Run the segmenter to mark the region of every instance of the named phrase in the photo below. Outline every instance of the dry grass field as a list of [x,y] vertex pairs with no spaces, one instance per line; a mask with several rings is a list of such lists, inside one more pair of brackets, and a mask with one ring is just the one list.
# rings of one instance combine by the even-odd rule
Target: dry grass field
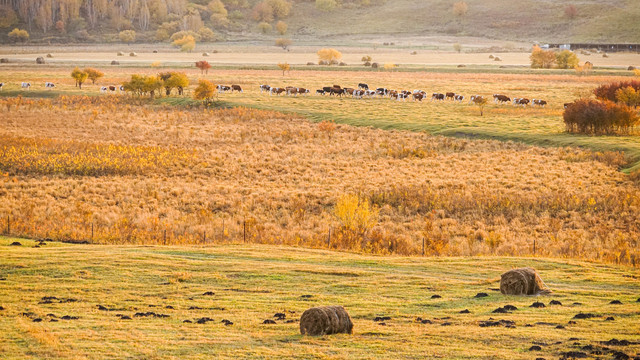
[[[619,153],[598,153],[568,148],[539,148],[511,142],[458,139],[434,136],[422,132],[394,131],[311,122],[276,112],[243,108],[208,110],[151,104],[124,96],[62,97],[51,99],[0,99],[5,116],[0,119],[1,136],[4,140],[0,153],[2,176],[0,217],[13,233],[28,237],[124,244],[252,242],[327,247],[376,253],[421,254],[424,241],[426,254],[459,255],[528,255],[581,258],[638,265],[640,229],[637,221],[640,193],[631,180],[617,169],[625,160]],[[368,217],[354,222],[336,212],[336,205],[352,193],[374,208],[352,204],[353,211],[364,211]],[[435,106],[439,105],[393,103],[387,106]],[[336,100],[345,106],[358,100]],[[279,98],[291,102],[308,100]]]
[[[583,355],[591,359],[623,359],[640,357],[639,313],[640,273],[634,269],[569,260],[528,259],[504,257],[436,258],[379,257],[268,245],[227,245],[202,248],[169,246],[103,246],[48,243],[35,249],[36,241],[0,237],[0,356],[4,359],[201,359],[205,358],[236,359],[286,358],[291,359],[523,359],[555,359]],[[303,311],[315,305],[338,304],[345,306],[354,321],[354,334],[313,337],[300,336],[298,320]],[[534,266],[553,292],[550,296],[530,297],[503,296],[497,290],[500,274],[513,267]],[[507,304],[518,308],[505,314],[493,311]],[[592,314],[594,318],[576,319],[577,314]],[[544,308],[530,307],[535,301],[545,304]],[[277,312],[286,315],[282,321],[274,317]],[[274,320],[276,324],[262,324],[266,319]],[[18,240],[23,246],[8,246]],[[481,291],[489,296],[475,298]],[[500,321],[497,326],[480,326]],[[225,326],[222,319],[234,323]],[[377,322],[375,317],[389,317]]]

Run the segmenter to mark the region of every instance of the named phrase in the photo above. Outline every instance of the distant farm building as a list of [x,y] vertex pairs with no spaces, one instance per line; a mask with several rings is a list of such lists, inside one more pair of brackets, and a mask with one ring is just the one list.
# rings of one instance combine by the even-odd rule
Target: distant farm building
[[621,44],[611,43],[607,44],[585,43],[566,43],[562,44],[556,43],[546,44],[540,46],[546,49],[551,49],[555,48],[563,50],[596,49],[600,51],[613,52],[620,52],[624,51],[633,52],[640,52],[640,44]]

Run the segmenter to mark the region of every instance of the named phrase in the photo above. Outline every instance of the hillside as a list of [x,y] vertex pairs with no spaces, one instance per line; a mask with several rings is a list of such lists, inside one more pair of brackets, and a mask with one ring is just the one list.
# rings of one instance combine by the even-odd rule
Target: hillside
[[[637,332],[639,287],[639,270],[581,262],[549,259],[482,257],[461,258],[377,257],[279,246],[237,245],[198,247],[147,247],[79,245],[48,243],[37,248],[32,240],[0,238],[0,355],[3,359],[142,358],[152,359],[327,358],[335,359],[428,358],[465,359],[557,359],[568,352],[591,354],[600,350],[602,359],[640,357],[640,337]],[[330,304],[344,305],[354,322],[353,334],[316,337],[300,336],[298,320],[303,311],[311,307]],[[554,293],[548,296],[532,297],[503,296],[497,289],[501,272],[520,266],[534,266]],[[509,304],[518,308],[507,313],[494,313],[495,309]],[[579,313],[594,315],[592,319],[574,319]],[[504,320],[496,326],[486,326],[489,319]],[[281,321],[273,316],[277,313],[285,314]],[[530,307],[540,301],[545,307]],[[481,291],[489,296],[476,298]],[[9,246],[17,240],[22,246]],[[262,324],[269,318],[275,324]],[[375,317],[389,317],[381,322]]]
[[[640,43],[640,24],[636,20],[640,15],[640,3],[633,0],[583,0],[572,2],[576,12],[569,16],[565,11],[570,4],[551,0],[526,0],[515,2],[499,0],[466,0],[466,11],[461,15],[454,15],[452,0],[417,1],[413,0],[369,1],[337,2],[342,4],[329,11],[318,10],[315,1],[257,0],[184,0],[180,1],[152,0],[132,3],[121,0],[109,0],[89,2],[54,0],[43,6],[32,0],[16,1],[0,1],[1,10],[7,14],[0,17],[0,42],[9,43],[8,32],[15,27],[26,29],[31,33],[30,41],[34,43],[79,42],[119,42],[118,32],[127,29],[136,30],[136,42],[167,41],[169,35],[183,29],[197,32],[204,27],[214,30],[215,35],[200,33],[202,40],[257,41],[272,43],[274,39],[282,36],[292,38],[295,43],[323,43],[380,44],[393,41],[396,45],[420,45],[422,37],[442,35],[451,36],[467,36],[504,41],[530,42],[609,42]],[[284,21],[289,27],[283,36],[276,31],[278,21]],[[113,13],[112,8],[121,9]]]

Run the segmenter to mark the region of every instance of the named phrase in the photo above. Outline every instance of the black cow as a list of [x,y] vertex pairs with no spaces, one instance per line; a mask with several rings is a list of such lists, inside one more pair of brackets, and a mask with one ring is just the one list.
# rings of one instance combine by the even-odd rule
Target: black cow
[[370,89],[369,88],[369,86],[367,84],[363,83],[359,83],[358,86],[358,88],[366,90]]
[[439,100],[444,101],[445,99],[445,94],[439,93],[434,93],[433,92],[431,101],[435,100]]

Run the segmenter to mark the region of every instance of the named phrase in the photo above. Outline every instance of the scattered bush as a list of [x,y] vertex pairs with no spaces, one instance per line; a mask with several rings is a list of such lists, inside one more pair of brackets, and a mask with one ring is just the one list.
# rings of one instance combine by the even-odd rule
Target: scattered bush
[[88,73],[81,71],[77,66],[71,73],[71,77],[74,78],[74,79],[76,83],[76,87],[79,87],[81,90],[82,85],[86,80],[88,77]]
[[119,40],[123,42],[129,44],[135,41],[136,37],[136,32],[132,30],[124,30],[119,33]]
[[289,49],[288,48],[292,43],[293,42],[289,39],[284,38],[280,38],[275,40],[275,45],[281,47],[285,50]]
[[453,14],[460,17],[465,16],[468,12],[468,6],[466,2],[464,1],[460,1],[455,3],[454,2],[452,10]]
[[272,28],[271,24],[270,24],[267,22],[262,22],[258,24],[258,29],[264,34],[271,32]]
[[338,50],[331,48],[323,48],[318,51],[317,54],[320,61],[325,61],[329,63],[329,64],[336,63],[337,63],[338,60],[342,58],[342,54]]
[[558,68],[563,69],[572,69],[579,65],[579,60],[577,56],[574,52],[567,50],[563,50],[556,54],[556,63]]
[[104,73],[96,69],[90,68],[85,68],[83,71],[88,74],[88,80],[89,78],[92,82],[92,84],[95,84],[97,80],[98,79],[104,76]]
[[189,35],[187,35],[183,37],[174,41],[173,41],[172,45],[176,47],[180,47],[181,52],[190,52],[195,49],[196,43],[196,41],[193,36]]
[[276,30],[282,35],[283,35],[287,32],[288,26],[285,22],[282,21],[278,21],[276,24]]
[[198,100],[202,100],[206,104],[210,103],[215,93],[215,85],[211,82],[207,80],[199,80],[198,85],[194,91],[194,98]]
[[208,70],[212,67],[211,66],[207,61],[201,60],[203,61],[197,61],[195,64],[196,67],[200,69],[202,74],[208,74]]
[[285,72],[289,72],[290,70],[290,65],[286,62],[282,63],[278,63],[278,67],[282,70],[283,77],[285,74]]
[[531,68],[543,68],[547,69],[553,67],[556,61],[556,56],[554,52],[550,50],[544,50],[537,46],[534,46],[532,52],[530,56],[531,64]]
[[453,47],[454,51],[458,52],[459,54],[462,50],[462,45],[458,43],[454,44]]
[[633,80],[629,81],[623,81],[615,83],[605,84],[598,87],[593,91],[594,94],[598,99],[611,101],[614,102],[618,101],[616,92],[620,89],[630,87],[636,90],[636,91],[640,91],[640,80]]
[[326,11],[327,12],[335,10],[338,6],[338,3],[334,0],[316,0],[315,3],[316,8],[322,11]]
[[8,34],[9,40],[13,41],[14,42],[25,42],[29,40],[29,33],[25,30],[21,30],[17,28],[15,28],[10,32]]
[[635,111],[624,104],[617,104],[608,100],[602,101],[587,99],[580,99],[569,105],[565,110],[563,116],[567,131],[572,133],[593,134],[599,135],[606,134],[627,133],[634,127],[638,125],[639,119],[638,115]]

